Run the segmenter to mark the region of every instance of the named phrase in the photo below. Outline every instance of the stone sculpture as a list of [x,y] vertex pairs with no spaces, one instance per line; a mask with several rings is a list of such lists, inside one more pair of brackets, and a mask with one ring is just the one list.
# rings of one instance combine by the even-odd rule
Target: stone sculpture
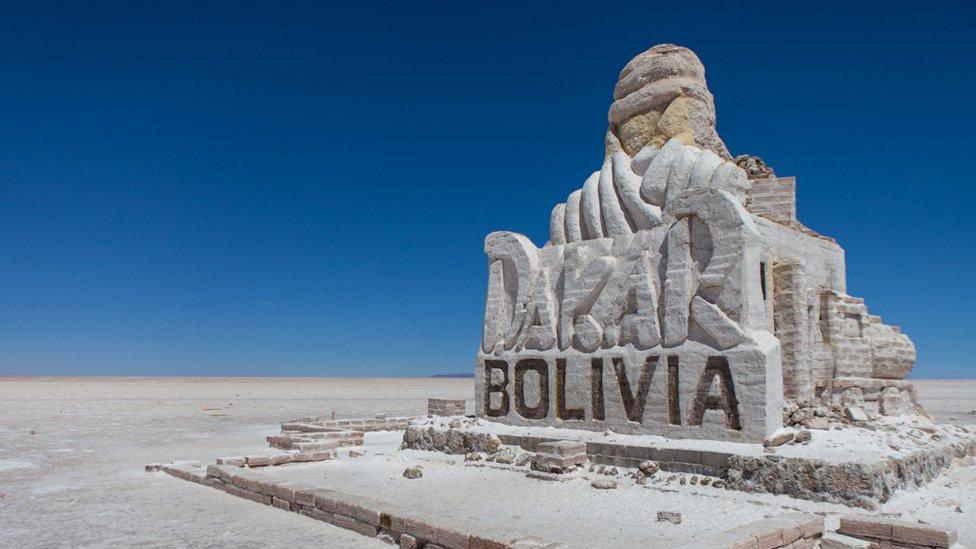
[[476,412],[486,419],[519,425],[544,425],[697,438],[759,440],[781,428],[784,399],[806,403],[856,398],[871,411],[886,414],[922,413],[905,378],[914,363],[915,351],[910,339],[868,312],[862,300],[846,295],[844,253],[834,240],[815,233],[796,221],[794,178],[776,178],[760,159],[733,161],[715,129],[715,108],[697,55],[682,46],[659,45],[637,56],[625,67],[615,88],[604,164],[550,213],[550,241],[540,249],[524,236],[508,232],[490,233],[484,242],[490,269],[483,332],[476,374]]

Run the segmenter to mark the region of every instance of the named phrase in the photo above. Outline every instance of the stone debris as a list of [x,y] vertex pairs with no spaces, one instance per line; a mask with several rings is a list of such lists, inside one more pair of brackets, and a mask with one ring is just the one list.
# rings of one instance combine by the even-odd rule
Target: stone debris
[[747,176],[750,180],[765,179],[775,178],[776,176],[773,169],[766,164],[761,157],[749,155],[738,155],[732,160],[735,164],[746,172]]
[[514,450],[509,448],[507,448],[496,454],[494,461],[498,463],[505,464],[513,464],[516,458],[516,454]]
[[158,472],[163,468],[164,464],[160,463],[150,463],[145,466],[145,471],[148,472]]
[[800,430],[795,434],[793,442],[800,444],[811,441],[812,439],[812,435],[811,431],[807,430]]
[[830,424],[828,419],[823,417],[813,417],[807,419],[803,421],[802,425],[808,429],[823,430],[827,430],[831,428],[831,424]]
[[849,406],[844,409],[845,415],[847,418],[854,422],[860,422],[867,421],[868,417],[864,410],[858,407],[854,406]]
[[682,517],[681,513],[677,512],[665,511],[657,511],[657,522],[669,522],[672,524],[679,525],[682,521]]
[[475,452],[471,452],[464,455],[464,461],[480,461],[483,459],[480,453]]
[[655,461],[645,460],[641,461],[638,467],[640,471],[645,475],[650,477],[655,475],[660,469],[660,465]]
[[422,477],[423,473],[421,467],[417,466],[406,468],[403,473],[403,477],[409,479],[417,479]]
[[604,490],[612,489],[616,489],[617,485],[616,481],[608,479],[596,479],[591,482],[591,486],[594,488]]
[[786,443],[794,440],[794,432],[791,431],[781,430],[768,437],[765,438],[763,442],[764,446],[771,447],[779,446]]

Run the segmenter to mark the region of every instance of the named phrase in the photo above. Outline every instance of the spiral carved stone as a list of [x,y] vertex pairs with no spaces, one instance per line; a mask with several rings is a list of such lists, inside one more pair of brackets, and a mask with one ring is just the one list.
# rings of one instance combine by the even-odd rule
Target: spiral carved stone
[[647,146],[633,158],[622,152],[617,152],[606,159],[601,170],[592,174],[580,189],[573,192],[564,204],[558,204],[552,211],[550,222],[550,243],[555,245],[633,233],[660,225],[668,215],[669,207],[681,192],[690,189],[716,189],[730,192],[741,200],[750,183],[744,171],[733,163],[722,159],[713,152],[683,144],[675,137],[662,148]]
[[683,143],[710,150],[723,159],[731,159],[730,154],[716,131],[716,115],[713,97],[706,85],[704,67],[698,57],[689,49],[671,44],[657,45],[632,59],[621,72],[614,91],[614,101],[607,116],[610,126],[607,137],[607,155],[620,149],[632,156],[649,144],[661,148],[671,138],[676,138]]

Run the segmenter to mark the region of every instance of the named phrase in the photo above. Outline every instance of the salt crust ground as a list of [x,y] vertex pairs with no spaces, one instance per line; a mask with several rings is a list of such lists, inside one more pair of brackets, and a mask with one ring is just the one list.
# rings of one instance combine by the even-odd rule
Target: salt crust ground
[[[281,421],[337,411],[341,417],[367,417],[375,414],[414,415],[424,414],[427,397],[472,398],[472,380],[436,379],[304,379],[291,378],[145,379],[5,379],[0,380],[0,547],[125,546],[177,547],[181,546],[252,547],[282,546],[389,547],[377,541],[292,513],[287,513],[161,474],[145,474],[141,468],[148,462],[194,459],[210,464],[217,456],[267,451],[263,436],[278,432]],[[976,547],[976,467],[955,467],[925,488],[901,491],[880,510],[900,517],[957,526],[961,542]],[[574,489],[589,494],[596,492],[578,480],[564,484],[546,483],[558,498],[545,500],[553,531],[573,524],[575,511],[599,512],[611,526],[622,509],[634,509],[620,499],[643,497],[652,490],[630,487],[592,495],[599,506],[585,507],[557,491]],[[689,486],[676,493],[664,493],[670,501],[701,502],[710,520],[719,515],[714,510],[730,507],[733,518],[741,510],[753,520],[787,509],[829,510],[845,508],[774,496],[717,492],[721,498],[691,496]],[[976,424],[976,382],[917,382],[920,399],[938,420]],[[337,472],[367,464],[348,460],[323,465],[300,465],[312,475],[333,471],[337,482],[346,477]],[[521,507],[496,507],[490,523],[513,519],[535,511]],[[425,466],[425,477],[416,482],[436,482],[450,457],[437,455],[442,464]],[[513,472],[471,468],[484,474],[503,483],[524,479]],[[413,505],[439,505],[411,487]],[[652,516],[653,506],[636,506],[645,516]],[[382,438],[370,437],[370,446],[385,444]],[[419,459],[409,451],[396,459]],[[468,498],[472,493],[457,489],[458,498]],[[481,514],[467,519],[488,523]],[[699,519],[686,515],[686,524]]]
[[376,414],[411,415],[425,414],[427,397],[470,398],[474,388],[471,380],[427,379],[314,379],[285,378],[193,379],[0,379],[0,547],[182,547],[186,546],[227,547],[390,547],[350,531],[257,504],[162,474],[145,474],[145,463],[192,459],[211,464],[217,457],[241,452],[258,453],[268,450],[264,436],[279,432],[281,422],[310,415],[328,415],[333,409],[342,417],[368,417]]

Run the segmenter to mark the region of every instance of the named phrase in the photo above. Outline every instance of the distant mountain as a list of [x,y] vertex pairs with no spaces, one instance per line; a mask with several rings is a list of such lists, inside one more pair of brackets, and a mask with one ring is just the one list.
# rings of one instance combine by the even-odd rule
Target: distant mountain
[[473,372],[469,373],[460,373],[440,374],[436,374],[427,376],[433,378],[474,378],[474,373]]

